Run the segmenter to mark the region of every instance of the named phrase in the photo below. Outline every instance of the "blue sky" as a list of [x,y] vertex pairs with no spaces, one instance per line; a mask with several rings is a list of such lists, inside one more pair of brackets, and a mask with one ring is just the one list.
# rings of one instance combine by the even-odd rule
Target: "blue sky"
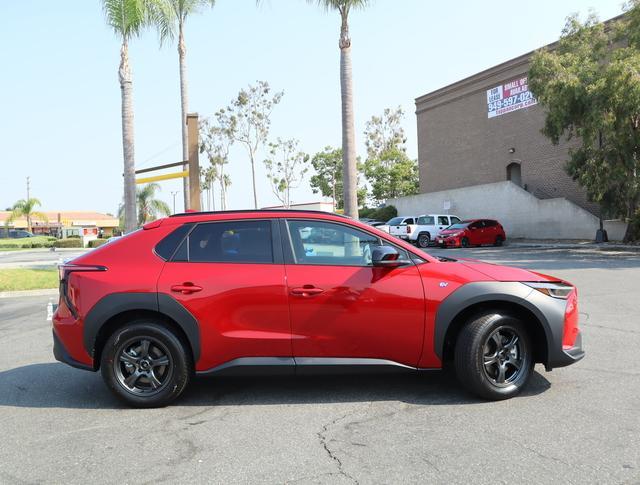
[[[95,210],[114,213],[122,196],[122,160],[119,87],[117,77],[119,41],[105,23],[99,0],[27,0],[18,2],[0,1],[0,63],[3,67],[0,84],[0,210],[25,197],[25,177],[31,176],[32,195],[42,200],[44,210]],[[400,0],[374,0],[371,8],[351,14],[357,144],[362,155],[364,122],[387,107],[402,106],[406,112],[405,125],[410,156],[417,156],[414,98],[558,39],[565,17],[574,12],[587,13],[592,7],[603,20],[621,13],[621,2],[614,0],[539,0],[535,2]],[[304,151],[314,153],[327,145],[340,146],[340,110],[338,33],[340,18],[302,0],[268,0],[257,8],[254,0],[218,0],[215,8],[188,19],[187,37],[190,110],[208,116],[227,104],[242,86],[263,79],[286,94],[273,114],[272,137],[298,138]],[[159,48],[156,32],[148,31],[131,43],[130,54],[134,77],[136,168],[180,160],[180,117],[177,54],[174,44]],[[229,197],[231,209],[250,208],[252,204],[248,156],[239,146],[232,150],[229,170],[232,180]],[[264,175],[264,167],[259,163],[258,194],[260,206],[277,204]],[[293,203],[317,200],[306,182],[292,194]],[[171,204],[171,191],[180,190],[181,181],[163,181],[160,197]],[[181,210],[181,197],[177,196],[177,210]]]

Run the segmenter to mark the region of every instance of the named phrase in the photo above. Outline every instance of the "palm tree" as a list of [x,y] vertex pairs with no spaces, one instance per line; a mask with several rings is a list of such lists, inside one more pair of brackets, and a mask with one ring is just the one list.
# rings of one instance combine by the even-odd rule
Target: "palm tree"
[[[160,216],[168,216],[171,214],[171,210],[168,204],[161,200],[155,198],[155,192],[161,190],[159,183],[151,183],[146,185],[142,188],[138,188],[136,192],[136,197],[138,217],[137,224],[139,226],[156,219]],[[124,205],[120,205],[118,213],[121,220],[124,214]]]
[[[184,36],[184,28],[187,17],[196,13],[203,7],[214,6],[216,0],[152,0],[152,20],[157,26],[162,44],[167,38],[173,38],[177,29],[178,39],[177,47],[179,60],[180,93],[181,101],[181,125],[183,157],[184,162],[189,158],[186,120],[188,109],[187,75],[186,60],[186,46]],[[189,208],[189,177],[183,178],[184,201],[185,210]]]
[[27,221],[27,228],[29,232],[32,232],[32,220],[35,218],[47,221],[47,217],[44,213],[33,210],[37,207],[42,205],[37,198],[30,198],[26,200],[22,199],[16,202],[11,209],[12,212],[5,222],[5,226],[7,226],[16,219],[23,217],[25,217]]
[[147,0],[102,0],[103,8],[107,23],[121,39],[120,60],[118,72],[121,91],[121,107],[124,172],[124,232],[132,231],[136,226],[136,205],[134,135],[133,110],[133,98],[132,77],[128,52],[128,44],[131,39],[138,36],[148,19]]
[[363,8],[370,4],[371,0],[306,0],[310,3],[314,3],[328,10],[338,11],[341,17],[341,27],[339,40],[340,56],[340,71],[342,118],[342,146],[343,166],[344,214],[354,218],[358,219],[357,178],[357,162],[356,157],[353,100],[351,49],[351,39],[349,33],[348,17],[351,9]]

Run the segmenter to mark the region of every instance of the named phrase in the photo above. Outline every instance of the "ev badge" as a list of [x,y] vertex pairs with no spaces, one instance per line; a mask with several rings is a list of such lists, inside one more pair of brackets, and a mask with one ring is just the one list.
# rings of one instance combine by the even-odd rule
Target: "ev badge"
[[441,282],[440,281],[439,286],[442,288],[444,288],[448,286],[448,282],[443,282],[445,281]]

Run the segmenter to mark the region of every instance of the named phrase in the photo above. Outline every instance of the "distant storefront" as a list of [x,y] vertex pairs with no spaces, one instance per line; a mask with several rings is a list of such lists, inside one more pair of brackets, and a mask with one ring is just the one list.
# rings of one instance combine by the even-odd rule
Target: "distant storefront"
[[[61,238],[80,237],[86,242],[98,238],[107,238],[113,236],[119,225],[119,219],[112,215],[89,211],[62,211],[58,212],[45,212],[46,220],[36,218],[32,219],[32,232],[36,235],[46,235]],[[18,218],[7,224],[9,228],[26,230],[28,226],[25,218]],[[4,228],[11,212],[7,211],[0,211],[0,226]]]

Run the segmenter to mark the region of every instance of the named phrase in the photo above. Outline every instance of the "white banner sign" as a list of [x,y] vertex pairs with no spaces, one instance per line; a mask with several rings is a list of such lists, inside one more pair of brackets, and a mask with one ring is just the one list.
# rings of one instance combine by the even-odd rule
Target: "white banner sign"
[[487,91],[487,98],[488,118],[491,118],[537,104],[537,101],[529,90],[527,77],[523,77],[508,82],[493,88]]

